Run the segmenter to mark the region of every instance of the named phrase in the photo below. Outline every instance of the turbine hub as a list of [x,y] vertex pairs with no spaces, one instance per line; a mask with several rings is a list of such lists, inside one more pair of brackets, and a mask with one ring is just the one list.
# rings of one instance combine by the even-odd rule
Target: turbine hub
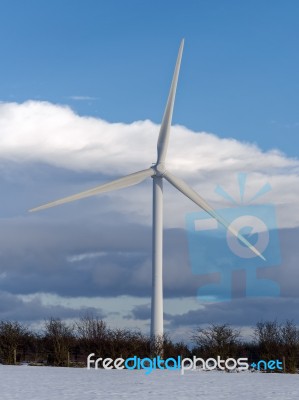
[[158,163],[160,164],[156,164],[154,167],[155,173],[156,171],[156,176],[160,176],[162,177],[165,173],[166,172],[165,165],[164,163]]

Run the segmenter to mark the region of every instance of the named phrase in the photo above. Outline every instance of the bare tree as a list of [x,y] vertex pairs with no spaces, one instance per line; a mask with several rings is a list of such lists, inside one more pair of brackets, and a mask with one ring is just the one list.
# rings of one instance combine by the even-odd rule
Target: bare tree
[[68,365],[68,358],[70,349],[74,342],[74,338],[73,327],[68,326],[65,322],[51,317],[49,320],[45,321],[44,328],[44,338],[46,349],[49,349],[48,360],[49,363],[59,366],[63,366]]
[[170,339],[169,335],[164,333],[163,338],[163,355],[165,359],[168,358],[176,358],[181,355],[181,358],[188,358],[192,355],[188,348],[183,342],[175,343]]
[[285,325],[281,326],[281,338],[283,355],[285,358],[285,367],[287,372],[295,373],[298,367],[299,353],[299,331],[294,322],[287,319]]
[[194,332],[192,336],[192,340],[195,344],[194,352],[199,355],[205,357],[217,357],[218,355],[224,358],[234,357],[238,349],[240,341],[240,331],[236,329],[232,328],[227,324],[215,325],[213,324],[206,328],[199,328]]
[[260,357],[266,360],[276,359],[283,356],[282,352],[282,348],[281,327],[276,320],[272,321],[268,321],[258,322],[254,331],[254,340],[258,347]]
[[84,353],[89,353],[94,352],[98,356],[104,356],[105,350],[107,343],[109,335],[109,331],[106,323],[102,320],[94,316],[90,313],[85,313],[75,325],[76,335],[79,340],[79,346]]
[[150,355],[150,338],[141,332],[137,330],[135,331],[129,331],[128,340],[128,341],[125,345],[129,356],[136,355],[137,355],[142,358],[143,357],[149,357]]
[[15,364],[17,360],[17,353],[20,349],[24,347],[26,339],[29,335],[28,329],[18,322],[2,321],[0,323],[0,357],[4,363],[11,364]]

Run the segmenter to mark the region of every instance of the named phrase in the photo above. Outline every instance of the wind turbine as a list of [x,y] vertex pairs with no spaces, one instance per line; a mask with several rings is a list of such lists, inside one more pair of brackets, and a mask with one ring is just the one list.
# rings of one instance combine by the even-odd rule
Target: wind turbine
[[169,94],[160,129],[157,145],[157,161],[153,166],[145,170],[139,171],[80,193],[63,198],[29,210],[31,212],[38,211],[84,198],[128,187],[140,183],[149,177],[153,177],[153,205],[152,228],[152,285],[151,308],[151,339],[156,341],[163,336],[163,296],[162,273],[163,239],[163,179],[165,179],[178,190],[213,217],[249,248],[258,256],[264,259],[261,253],[240,234],[224,219],[197,193],[186,183],[181,179],[170,173],[165,167],[165,163],[167,151],[177,84],[184,45],[184,38],[181,42]]

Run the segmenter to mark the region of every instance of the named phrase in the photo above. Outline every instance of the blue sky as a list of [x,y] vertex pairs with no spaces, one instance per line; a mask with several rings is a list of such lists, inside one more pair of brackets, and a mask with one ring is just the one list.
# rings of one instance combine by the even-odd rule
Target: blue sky
[[121,1],[57,1],[45,2],[29,0],[25,1],[1,1],[0,25],[1,83],[1,101],[23,101],[29,99],[39,99],[70,105],[82,115],[94,115],[112,122],[129,122],[149,118],[158,124],[161,118],[173,65],[180,39],[185,36],[186,43],[174,117],[174,121],[195,130],[213,132],[222,137],[233,137],[244,141],[255,142],[263,149],[276,148],[291,156],[298,156],[298,141],[299,123],[297,110],[298,96],[298,40],[299,32],[298,19],[299,5],[297,1],[260,1],[242,2],[234,0],[222,1],[161,1],[142,2],[137,0]]
[[[3,0],[0,5],[0,290],[0,319],[14,319],[38,325],[46,316],[74,319],[89,309],[113,326],[136,328],[149,332],[151,278],[151,181],[121,191],[76,202],[35,214],[27,213],[29,208],[96,186],[113,178],[147,168],[155,161],[157,137],[181,38],[186,38],[180,74],[167,162],[167,168],[185,180],[217,209],[250,204],[275,206],[281,257],[280,266],[257,269],[257,275],[249,278],[279,283],[282,296],[265,299],[237,297],[233,302],[204,303],[198,290],[216,281],[192,272],[185,218],[200,210],[165,182],[164,262],[165,329],[177,338],[186,338],[194,325],[222,322],[249,329],[260,319],[289,318],[298,323],[298,298],[299,166],[298,69],[299,5],[298,1],[147,1],[54,0],[50,2]],[[215,258],[214,244],[208,240],[202,243],[200,258],[213,265]],[[239,173],[247,173],[244,202],[240,203],[238,180]],[[214,191],[218,184],[236,201],[233,205]],[[235,293],[244,294],[244,281],[235,280]],[[262,197],[253,197],[268,183],[273,189]],[[228,261],[219,260],[221,269]]]

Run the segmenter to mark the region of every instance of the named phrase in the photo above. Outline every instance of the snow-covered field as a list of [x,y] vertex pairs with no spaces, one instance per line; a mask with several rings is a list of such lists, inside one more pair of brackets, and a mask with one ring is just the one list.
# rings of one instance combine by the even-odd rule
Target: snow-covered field
[[299,400],[299,375],[250,373],[246,372],[241,373],[202,372],[190,371],[181,376],[180,371],[155,371],[149,375],[145,375],[144,371],[108,370],[93,370],[68,368],[35,367],[23,366],[0,366],[0,399],[5,400],[68,400],[121,399],[164,399],[177,400],[194,399],[215,400],[222,399],[233,400],[237,399],[248,400],[255,399],[259,400],[278,399],[283,400]]

